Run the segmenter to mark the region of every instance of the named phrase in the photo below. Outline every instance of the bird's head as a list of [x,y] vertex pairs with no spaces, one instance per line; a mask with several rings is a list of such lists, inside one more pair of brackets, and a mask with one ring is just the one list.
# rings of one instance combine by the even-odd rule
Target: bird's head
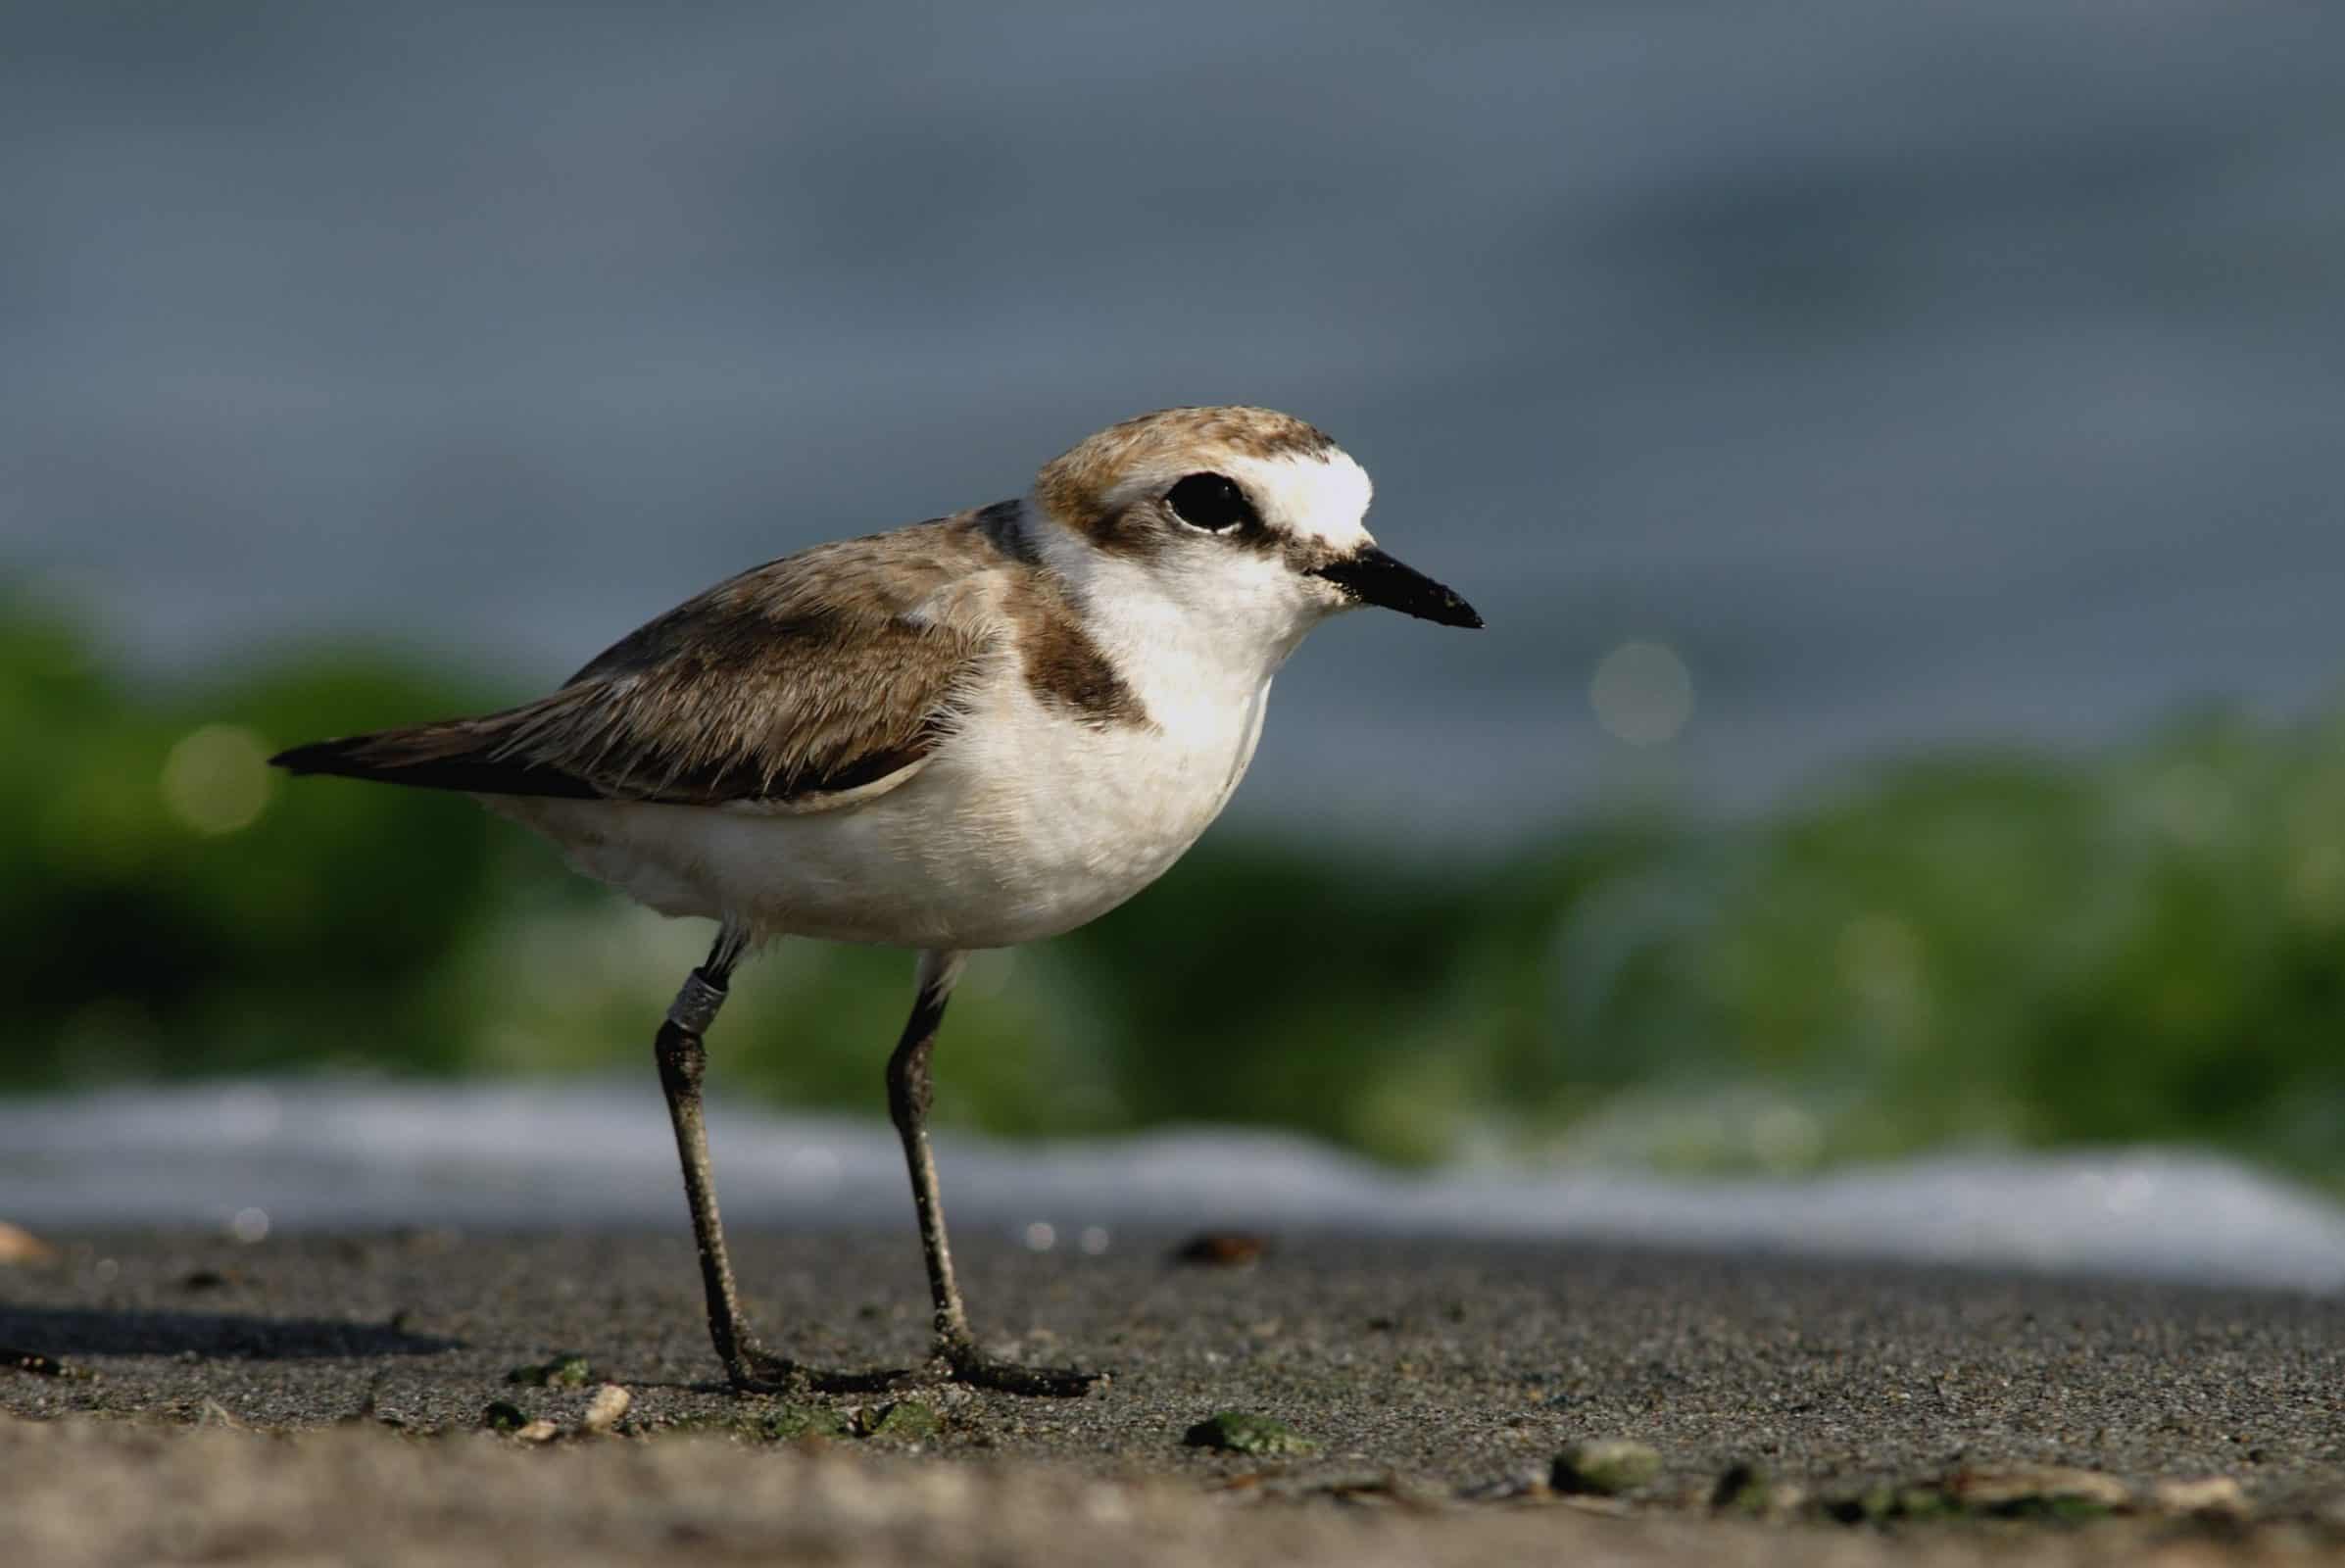
[[1034,508],[1045,526],[1081,542],[1086,554],[1122,583],[1144,582],[1197,615],[1248,625],[1287,645],[1327,614],[1369,604],[1451,626],[1481,627],[1481,616],[1453,591],[1386,555],[1363,525],[1373,487],[1361,466],[1316,427],[1283,413],[1252,407],[1174,408],[1135,417],[1093,435],[1042,467],[1034,491]]

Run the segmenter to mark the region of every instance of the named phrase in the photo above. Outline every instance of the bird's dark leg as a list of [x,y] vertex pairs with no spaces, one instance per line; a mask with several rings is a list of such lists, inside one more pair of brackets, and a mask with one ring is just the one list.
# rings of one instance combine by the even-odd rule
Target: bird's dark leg
[[703,1037],[726,998],[729,977],[745,947],[742,934],[729,927],[720,933],[708,958],[686,979],[658,1034],[655,1053],[674,1131],[704,1282],[711,1341],[733,1386],[750,1393],[811,1389],[840,1392],[885,1388],[901,1380],[903,1373],[832,1374],[805,1369],[765,1349],[746,1322],[722,1231],[704,1118],[702,1089],[707,1057]]
[[721,932],[708,959],[686,979],[659,1031],[654,1051],[676,1141],[705,1287],[709,1330],[715,1350],[736,1387],[787,1379],[789,1369],[757,1343],[740,1308],[737,1288],[721,1227],[704,1118],[702,1087],[708,1057],[703,1037],[723,1004],[739,948]]
[[902,1140],[910,1180],[932,1298],[936,1354],[956,1381],[1011,1393],[1064,1396],[1081,1396],[1102,1380],[1101,1375],[1069,1368],[1035,1368],[987,1358],[977,1349],[954,1276],[936,1170],[925,1125],[933,1092],[930,1058],[946,1005],[965,959],[965,953],[939,950],[922,953],[914,1007],[887,1068],[890,1113]]
[[[742,935],[728,927],[719,936],[708,959],[687,978],[658,1035],[655,1054],[673,1127],[703,1275],[711,1341],[733,1386],[745,1392],[877,1392],[917,1380],[911,1371],[831,1372],[804,1367],[764,1348],[747,1323],[722,1231],[705,1124],[702,1090],[707,1058],[704,1036],[721,1007],[744,946]],[[977,1386],[1029,1395],[1078,1396],[1101,1379],[1074,1369],[1033,1368],[988,1359],[979,1352],[968,1327],[953,1272],[925,1120],[931,1097],[929,1058],[943,1011],[964,956],[937,951],[922,955],[916,1006],[888,1067],[890,1107],[906,1153],[935,1310],[936,1359],[946,1376]]]

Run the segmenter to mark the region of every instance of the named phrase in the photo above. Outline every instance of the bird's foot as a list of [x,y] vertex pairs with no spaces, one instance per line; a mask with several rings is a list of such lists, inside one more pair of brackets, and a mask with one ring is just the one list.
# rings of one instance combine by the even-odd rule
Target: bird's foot
[[744,1347],[728,1363],[728,1378],[734,1391],[741,1394],[781,1395],[880,1393],[904,1388],[921,1381],[919,1370],[908,1368],[859,1370],[843,1370],[812,1367],[774,1354],[756,1345]]
[[866,1394],[900,1391],[926,1383],[949,1381],[991,1391],[1040,1397],[1081,1397],[1111,1380],[1109,1374],[1069,1367],[1039,1367],[987,1356],[969,1345],[943,1345],[924,1367],[843,1370],[807,1366],[752,1345],[743,1346],[728,1362],[729,1381],[736,1393],[759,1395]]
[[937,1360],[945,1374],[953,1380],[972,1387],[1024,1396],[1048,1397],[1081,1397],[1110,1381],[1110,1374],[1069,1367],[1038,1367],[986,1356],[970,1345],[947,1346],[939,1349]]

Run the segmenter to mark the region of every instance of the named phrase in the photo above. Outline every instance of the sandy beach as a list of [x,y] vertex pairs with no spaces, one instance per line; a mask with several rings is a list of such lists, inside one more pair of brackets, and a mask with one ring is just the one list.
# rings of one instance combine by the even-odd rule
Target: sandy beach
[[[673,1554],[904,1561],[1457,1561],[1534,1549],[1618,1562],[1834,1561],[2330,1560],[2345,1557],[2345,1302],[2334,1298],[1658,1250],[1273,1237],[1250,1265],[1176,1263],[1174,1235],[1045,1253],[972,1237],[963,1278],[988,1346],[1026,1358],[1105,1368],[1113,1383],[1082,1401],[1028,1401],[930,1383],[878,1396],[743,1399],[721,1388],[706,1340],[689,1242],[659,1234],[493,1235],[416,1232],[235,1240],[184,1232],[48,1237],[52,1256],[0,1267],[0,1494],[26,1561],[290,1560],[360,1549],[371,1560],[643,1562]],[[794,1354],[832,1365],[907,1364],[921,1351],[924,1296],[909,1231],[741,1237],[743,1280],[769,1337]],[[1558,1452],[1611,1439],[1650,1448],[1623,1477],[1555,1480]],[[1185,1441],[1222,1411],[1279,1422],[1246,1452]]]

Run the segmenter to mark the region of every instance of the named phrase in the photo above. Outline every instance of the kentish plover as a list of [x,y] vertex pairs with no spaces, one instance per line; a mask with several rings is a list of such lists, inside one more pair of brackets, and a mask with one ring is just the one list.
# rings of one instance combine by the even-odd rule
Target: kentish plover
[[916,1000],[887,1070],[889,1105],[906,1155],[932,1294],[936,1365],[952,1378],[1034,1395],[1082,1393],[1091,1374],[1003,1364],[978,1351],[955,1285],[926,1127],[930,1049],[966,952],[1058,935],[1112,909],[1162,874],[1221,811],[1253,756],[1273,675],[1310,628],[1343,609],[1374,604],[1452,626],[1483,624],[1458,595],[1384,554],[1362,524],[1372,489],[1363,468],[1313,425],[1265,409],[1169,409],[1108,427],[1048,464],[1025,498],[796,554],[724,581],[625,637],[548,697],[508,710],[297,747],[273,760],[285,768],[464,792],[552,838],[577,866],[661,912],[718,921],[709,957],[685,980],[655,1044],[702,1261],[712,1340],[736,1387],[874,1387],[907,1374],[813,1373],[763,1348],[744,1321],[719,1221],[701,1106],[703,1041],[742,956],[772,937],[803,936],[919,949]]

